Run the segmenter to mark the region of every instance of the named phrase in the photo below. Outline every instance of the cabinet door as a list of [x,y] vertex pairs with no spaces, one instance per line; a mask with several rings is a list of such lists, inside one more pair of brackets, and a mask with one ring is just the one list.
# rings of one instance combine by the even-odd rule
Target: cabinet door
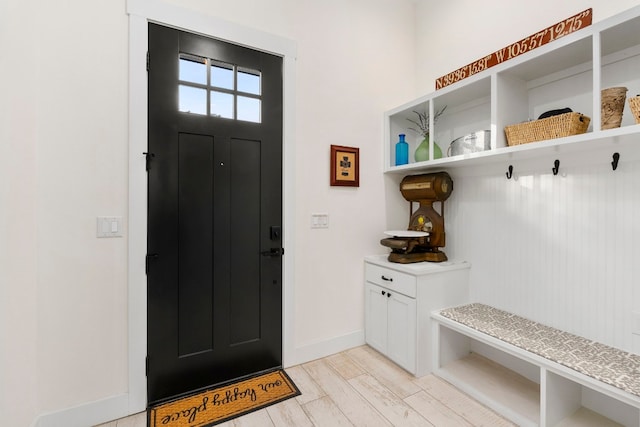
[[391,294],[387,293],[387,353],[388,357],[412,373],[416,373],[416,300],[395,292],[391,292]]
[[387,347],[387,290],[379,286],[366,282],[365,285],[365,340],[370,346],[383,353],[386,353]]

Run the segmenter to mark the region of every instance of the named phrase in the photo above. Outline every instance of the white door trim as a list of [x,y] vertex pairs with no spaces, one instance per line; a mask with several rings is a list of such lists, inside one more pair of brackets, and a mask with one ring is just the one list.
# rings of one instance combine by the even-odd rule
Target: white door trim
[[295,73],[296,45],[293,41],[189,10],[157,0],[127,0],[127,12],[129,16],[129,252],[128,286],[129,290],[129,414],[146,409],[146,384],[145,365],[147,336],[146,307],[147,302],[145,264],[147,233],[147,184],[144,152],[147,147],[147,86],[146,55],[148,44],[148,22],[155,22],[183,30],[212,37],[255,49],[272,53],[283,57],[284,103],[283,126],[283,205],[284,245],[286,253],[283,259],[283,365],[288,366],[295,361],[293,340],[294,294],[294,198],[295,190],[294,186],[295,156],[294,146],[295,126]]

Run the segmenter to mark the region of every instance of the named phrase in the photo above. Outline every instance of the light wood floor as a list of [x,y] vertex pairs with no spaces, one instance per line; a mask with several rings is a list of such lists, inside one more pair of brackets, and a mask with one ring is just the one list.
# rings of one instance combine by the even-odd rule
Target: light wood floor
[[[501,427],[514,425],[444,381],[430,374],[417,379],[368,346],[362,346],[321,359],[285,369],[303,394],[297,397],[219,425],[225,427],[318,426],[322,427],[347,426],[441,426],[446,427],[473,426]],[[146,413],[99,425],[101,427],[146,427]]]

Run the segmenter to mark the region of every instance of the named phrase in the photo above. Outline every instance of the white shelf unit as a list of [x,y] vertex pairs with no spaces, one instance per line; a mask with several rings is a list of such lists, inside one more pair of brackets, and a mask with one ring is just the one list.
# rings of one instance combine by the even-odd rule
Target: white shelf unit
[[570,369],[434,313],[432,337],[434,342],[433,365],[434,373],[520,426],[558,427],[563,426],[617,426],[640,427],[640,400],[634,396]]
[[[601,89],[623,85],[628,88],[627,98],[640,94],[640,29],[640,5],[620,14],[587,27],[451,85],[407,103],[385,113],[385,144],[384,173],[401,173],[427,171],[436,168],[462,168],[502,161],[561,154],[599,150],[614,143],[616,149],[628,149],[637,157],[640,149],[635,142],[640,132],[626,101],[621,128],[601,130]],[[586,134],[508,147],[503,127],[537,118],[542,112],[566,107],[592,118]],[[410,129],[412,125],[407,119],[415,119],[414,110],[430,112],[431,140],[439,144],[444,158],[414,163],[413,153],[422,138]],[[447,149],[454,139],[479,130],[491,130],[491,150],[448,157]],[[409,164],[395,167],[395,144],[400,133],[405,133],[410,146]],[[444,106],[448,107],[434,124],[433,115]],[[433,143],[429,157],[433,159]]]

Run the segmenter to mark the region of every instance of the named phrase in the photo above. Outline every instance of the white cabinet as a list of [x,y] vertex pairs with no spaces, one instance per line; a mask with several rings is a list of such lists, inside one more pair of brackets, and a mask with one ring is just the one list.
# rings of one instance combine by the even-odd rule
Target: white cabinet
[[387,356],[399,365],[412,372],[415,372],[416,356],[415,348],[416,344],[415,334],[416,330],[416,300],[391,290],[367,282],[365,286],[366,322],[366,338],[369,345]]
[[470,265],[465,262],[451,261],[440,263],[427,263],[402,264],[387,262],[387,255],[365,257],[365,339],[368,344],[408,371],[417,376],[423,376],[431,371],[431,339],[430,312],[436,309],[464,303],[468,301],[468,273]]
[[[601,130],[601,89],[622,85],[628,88],[627,97],[640,95],[640,75],[637,71],[640,66],[640,5],[625,12],[594,24],[448,86],[409,102],[385,113],[385,172],[402,174],[445,167],[461,171],[471,166],[505,161],[511,164],[534,157],[551,156],[555,158],[563,153],[578,154],[593,150],[627,151],[636,157],[640,152],[637,140],[640,135],[640,125],[636,125],[629,107],[626,102],[621,128]],[[536,118],[544,111],[568,107],[591,118],[590,128],[585,134],[508,147],[503,127]],[[413,163],[413,153],[422,138],[408,128],[413,126],[407,119],[417,119],[414,110],[430,112],[430,118],[445,105],[446,109],[435,124],[431,118],[431,141],[435,141],[442,149],[444,158]],[[447,157],[447,148],[454,139],[479,130],[491,130],[491,150]],[[406,134],[410,146],[409,165],[395,166],[395,145],[401,132]],[[628,154],[620,152],[622,159]]]

